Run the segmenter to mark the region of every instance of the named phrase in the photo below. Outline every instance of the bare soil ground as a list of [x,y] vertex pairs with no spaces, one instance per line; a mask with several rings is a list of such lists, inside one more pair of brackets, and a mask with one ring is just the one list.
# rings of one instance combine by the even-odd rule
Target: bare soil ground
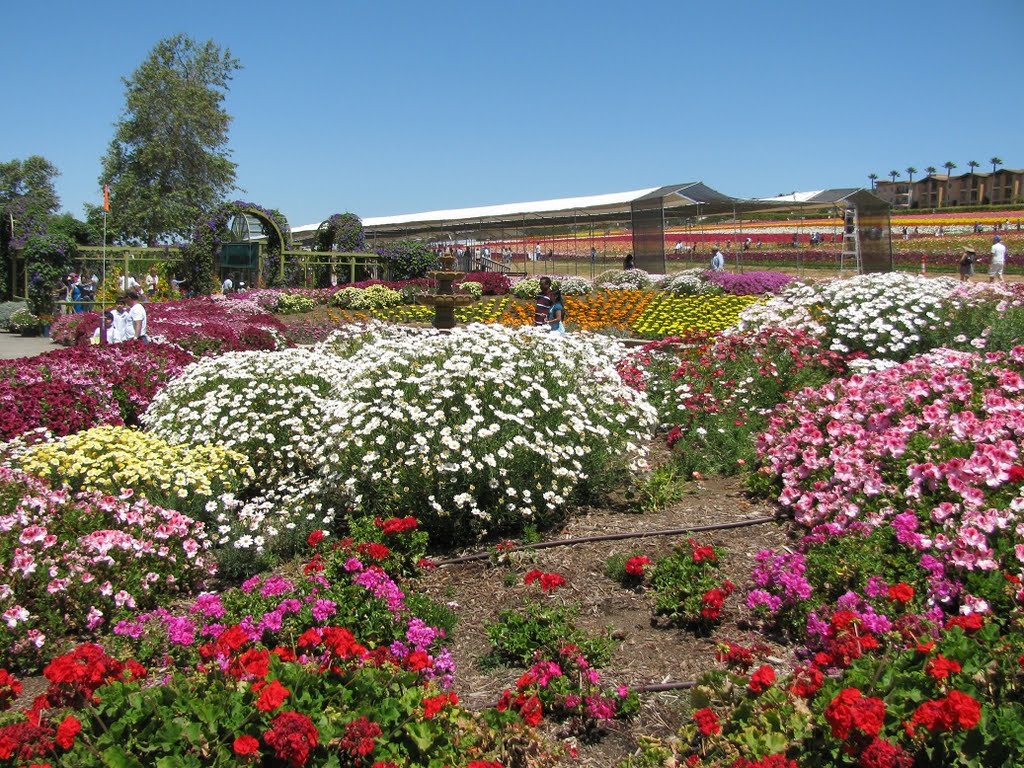
[[[495,704],[504,688],[512,688],[522,668],[483,669],[479,660],[490,651],[485,628],[501,611],[518,606],[537,589],[523,585],[523,574],[533,568],[562,574],[568,585],[548,597],[580,607],[579,626],[591,633],[607,631],[620,641],[610,664],[602,670],[602,683],[631,686],[693,680],[715,665],[715,644],[726,639],[745,644],[756,642],[771,646],[771,659],[784,667],[788,659],[787,651],[749,628],[739,589],[727,602],[721,625],[709,636],[699,636],[692,631],[653,625],[651,595],[626,589],[604,575],[604,563],[613,554],[662,556],[689,537],[681,535],[594,542],[519,553],[523,559],[510,569],[518,578],[509,578],[510,568],[479,561],[442,566],[417,580],[418,588],[457,611],[458,623],[448,641],[457,663],[457,690],[464,705],[477,709]],[[685,499],[655,513],[631,513],[624,507],[590,508],[569,521],[557,536],[566,539],[621,532],[644,532],[742,521],[774,514],[772,506],[747,500],[737,478],[712,478],[692,483]],[[635,750],[639,735],[667,736],[676,732],[689,716],[689,692],[682,690],[659,693],[641,693],[641,714],[628,722],[618,722],[597,742],[578,745],[577,765],[610,768]],[[741,588],[747,583],[758,550],[785,546],[788,541],[783,524],[775,523],[697,534],[692,537],[726,549],[722,572]]]

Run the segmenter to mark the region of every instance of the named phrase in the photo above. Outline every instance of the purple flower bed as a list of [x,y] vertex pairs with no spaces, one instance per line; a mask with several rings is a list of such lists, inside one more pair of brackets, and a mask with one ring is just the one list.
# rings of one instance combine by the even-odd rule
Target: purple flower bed
[[759,271],[736,274],[721,272],[707,271],[704,276],[708,281],[721,287],[724,292],[735,295],[761,295],[767,293],[777,294],[785,286],[793,281],[793,277],[784,273],[768,271]]

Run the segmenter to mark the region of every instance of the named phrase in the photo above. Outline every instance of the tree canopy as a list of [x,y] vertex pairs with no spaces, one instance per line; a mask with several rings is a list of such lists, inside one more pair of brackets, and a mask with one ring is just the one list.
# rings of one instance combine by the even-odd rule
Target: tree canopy
[[[56,213],[60,203],[54,185],[55,178],[60,175],[56,167],[43,157],[35,155],[22,160],[17,159],[0,163],[0,207],[4,220],[3,235],[19,245],[32,235],[45,233],[49,216]],[[13,229],[11,221],[13,216]]]
[[126,88],[125,109],[104,159],[100,184],[110,184],[111,206],[108,227],[118,242],[139,241],[154,245],[162,240],[186,237],[197,218],[211,211],[235,188],[236,166],[227,147],[231,118],[222,105],[234,72],[242,67],[237,59],[211,41],[201,43],[181,34],[160,41],[132,76],[123,80]]
[[59,199],[54,186],[54,182],[59,173],[56,167],[43,157],[35,155],[22,160],[16,159],[0,163],[0,265],[2,269],[0,294],[5,296],[10,285],[11,271],[11,250],[22,246],[31,237],[45,233],[51,218],[59,207]]

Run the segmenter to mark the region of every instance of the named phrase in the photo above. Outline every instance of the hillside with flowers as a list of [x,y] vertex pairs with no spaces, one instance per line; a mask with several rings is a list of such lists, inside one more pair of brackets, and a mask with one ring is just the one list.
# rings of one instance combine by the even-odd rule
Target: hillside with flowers
[[1024,460],[1024,290],[896,273],[808,283],[778,272],[653,276],[634,271],[557,278],[566,299],[568,335],[531,328],[535,281],[465,280],[464,326],[447,335],[425,327],[415,281],[316,291],[279,290],[151,305],[150,344],[90,345],[96,315],[66,316],[53,329],[68,348],[0,365],[3,439],[0,456],[0,766],[317,766],[515,768],[564,764],[725,768],[1012,766],[1024,762],[1021,607],[1024,596]]

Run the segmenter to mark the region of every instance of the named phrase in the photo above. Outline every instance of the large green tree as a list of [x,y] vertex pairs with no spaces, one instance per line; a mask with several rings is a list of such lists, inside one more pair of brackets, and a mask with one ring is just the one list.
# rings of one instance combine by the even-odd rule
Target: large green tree
[[59,200],[54,184],[59,172],[56,167],[43,157],[35,155],[22,160],[15,159],[7,162],[0,162],[0,261],[3,283],[0,287],[0,295],[7,297],[11,284],[12,250],[21,246],[32,236],[44,234],[47,230],[49,221],[59,208]]
[[154,244],[165,239],[186,237],[199,216],[212,210],[235,188],[236,166],[227,147],[231,118],[222,105],[231,79],[241,63],[212,41],[201,43],[181,34],[160,41],[130,78],[125,78],[126,105],[104,160],[100,184],[110,184],[111,204],[108,227],[116,241]]

